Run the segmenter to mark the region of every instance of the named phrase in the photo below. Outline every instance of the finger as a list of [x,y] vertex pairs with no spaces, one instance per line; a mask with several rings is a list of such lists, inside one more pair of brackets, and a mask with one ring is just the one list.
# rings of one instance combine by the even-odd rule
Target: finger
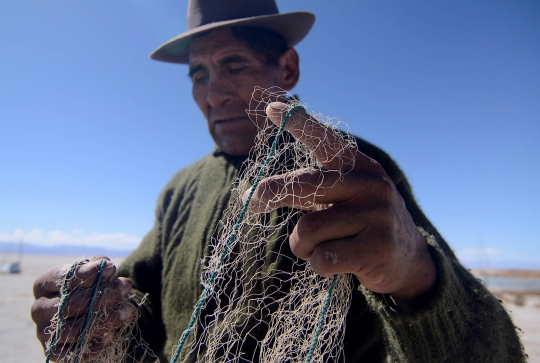
[[[96,309],[113,306],[127,296],[131,290],[131,281],[124,278],[117,278],[117,279],[100,284],[100,286],[96,296],[95,305]],[[87,289],[78,289],[72,290],[67,303],[63,311],[64,318],[70,318],[82,316],[85,314],[90,305],[94,292],[94,288],[89,288]]]
[[[90,333],[94,336],[102,336],[122,326],[131,321],[134,311],[133,306],[128,304],[119,304],[118,309],[112,308],[110,311],[106,321],[101,322],[100,326]],[[77,342],[80,337],[84,324],[84,317],[73,319],[69,319],[63,327],[60,336],[57,340],[57,345],[72,344]],[[38,338],[41,342],[45,342],[49,340],[54,331],[49,331],[49,326],[42,324],[38,324],[38,330],[37,334]]]
[[[101,307],[108,307],[112,306],[128,295],[131,290],[132,285],[130,280],[125,278],[118,278],[111,281],[103,283],[102,290],[97,296],[96,302],[96,306]],[[63,311],[62,311],[64,318],[72,318],[84,315],[90,304],[90,301],[93,295],[93,288],[88,289],[80,289],[72,290],[68,298],[69,299]],[[36,299],[31,309],[31,316],[35,323],[46,323],[51,321],[58,310],[58,306],[61,299],[60,295],[51,298],[43,297]]]
[[[318,204],[325,204],[331,201],[336,203],[340,199],[338,191],[334,191],[333,188],[340,180],[341,174],[335,171],[322,171],[317,168],[306,168],[284,174],[269,177],[260,181],[251,198],[249,207],[251,211],[257,213],[270,211],[283,206],[288,206],[300,209],[309,210],[316,209]],[[247,190],[242,197],[244,202],[247,200],[251,191]]]
[[[99,265],[103,259],[107,260],[103,272],[102,279],[107,280],[113,277],[117,267],[105,257],[101,256],[95,256],[92,260],[85,262],[80,266],[78,268],[74,278],[70,282],[70,288],[77,287],[85,288],[93,286],[99,270]],[[53,296],[59,293],[61,285],[61,283],[64,279],[71,266],[66,264],[52,268],[37,278],[34,283],[33,289],[35,298],[38,299],[44,296]]]
[[116,271],[116,267],[114,263],[112,263],[108,257],[99,255],[90,258],[89,262],[83,264],[76,270],[75,277],[70,284],[70,288],[88,288],[94,285],[96,281],[97,277],[99,273],[99,268],[102,260],[105,260],[106,262],[103,268],[103,271],[101,279],[103,281],[111,279],[114,275]]
[[[251,198],[249,208],[253,213],[268,212],[277,208],[287,206],[294,208],[306,210],[320,209],[320,205],[342,203],[356,199],[370,206],[376,202],[386,203],[394,197],[395,187],[390,178],[384,174],[354,171],[343,178],[342,172],[323,170],[316,168],[305,168],[293,172],[269,177],[260,181]],[[251,190],[247,190],[242,196],[244,203],[248,198]]]
[[289,242],[293,253],[298,257],[305,260],[310,259],[317,246],[328,241],[353,237],[363,232],[368,226],[373,217],[373,211],[358,209],[352,212],[348,203],[334,205],[326,209],[305,214],[299,219],[289,238]]
[[52,298],[46,297],[41,297],[35,300],[31,308],[31,317],[33,321],[37,324],[42,323],[48,325],[58,310],[58,305],[60,302],[60,295]]
[[[357,162],[364,163],[368,158],[357,150],[355,143],[346,140],[339,131],[321,123],[301,109],[297,109],[290,116],[285,128],[295,139],[299,140],[307,146],[315,155],[318,161],[327,168],[333,170],[340,170],[345,172],[354,168]],[[290,107],[282,102],[274,102],[267,105],[266,112],[269,118],[273,123],[279,126],[285,117]]]
[[388,279],[392,271],[387,268],[392,265],[388,261],[396,258],[392,254],[392,250],[388,249],[383,232],[379,239],[367,238],[360,240],[357,238],[346,238],[334,240],[319,244],[314,250],[311,256],[310,261],[312,267],[315,272],[324,276],[330,276],[334,274],[348,273],[352,273],[359,277],[361,283],[368,281],[370,288],[377,292],[376,286],[383,287],[391,283]]
[[[107,348],[111,344],[113,335],[114,334],[110,333],[105,336],[101,337],[92,337],[89,344],[81,355],[79,362],[82,363],[91,361],[99,357],[103,350]],[[70,362],[73,358],[72,355],[76,354],[77,344],[65,344],[63,345],[57,345],[51,357],[53,361],[59,362],[67,358]],[[71,355],[71,360],[67,357]]]
[[59,282],[63,281],[71,265],[65,265],[57,266],[49,270],[38,277],[35,281],[33,287],[34,296],[37,300],[42,297],[48,297],[53,296],[59,294],[60,290]]
[[[298,257],[305,260],[309,260],[314,252],[318,245],[333,240],[355,237],[364,239],[368,229],[370,236],[376,229],[384,229],[390,232],[392,223],[392,214],[388,214],[388,207],[384,205],[356,205],[352,208],[346,203],[334,205],[326,209],[309,213],[301,216],[288,239],[293,253]],[[382,236],[376,236],[378,239]]]

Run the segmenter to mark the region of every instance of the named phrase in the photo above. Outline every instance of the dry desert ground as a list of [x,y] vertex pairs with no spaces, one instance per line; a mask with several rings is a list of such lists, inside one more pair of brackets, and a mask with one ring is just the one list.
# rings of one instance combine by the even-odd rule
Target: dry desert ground
[[[35,279],[40,273],[54,266],[73,262],[78,257],[47,255],[25,255],[22,264],[22,274],[0,275],[0,289],[2,293],[0,299],[0,362],[24,362],[29,363],[45,361],[41,346],[35,337],[35,327],[30,317],[30,308],[33,302],[32,286]],[[521,338],[529,357],[529,363],[540,363],[540,294],[533,292],[510,293],[500,292],[495,293],[504,301],[504,305],[510,312],[515,323],[523,332]],[[120,262],[120,259],[111,259],[116,262]]]

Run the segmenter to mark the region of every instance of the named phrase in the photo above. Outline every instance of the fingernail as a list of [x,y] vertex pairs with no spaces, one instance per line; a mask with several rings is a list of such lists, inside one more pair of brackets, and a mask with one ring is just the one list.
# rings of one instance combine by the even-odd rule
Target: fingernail
[[131,290],[132,286],[131,282],[128,280],[120,280],[122,281],[121,292],[122,296],[124,296],[128,294]]
[[113,334],[112,332],[110,333],[105,333],[102,338],[102,342],[103,346],[107,346],[112,342],[113,338]]
[[[248,210],[252,212],[259,212],[260,201],[259,200],[254,194],[249,201]],[[244,204],[246,203],[249,197],[249,191],[248,191],[242,196],[242,200]]]
[[123,308],[118,312],[120,320],[125,321],[131,318],[132,313],[131,309],[127,308]]
[[333,252],[328,251],[326,252],[325,253],[325,259],[328,261],[330,261],[332,266],[335,266],[338,262],[338,258],[337,254]]

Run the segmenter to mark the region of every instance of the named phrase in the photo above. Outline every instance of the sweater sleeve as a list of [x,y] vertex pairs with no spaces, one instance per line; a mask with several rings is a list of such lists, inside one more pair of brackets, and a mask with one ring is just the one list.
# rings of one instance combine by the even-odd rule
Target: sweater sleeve
[[514,325],[500,301],[490,294],[480,281],[475,278],[454,259],[447,256],[432,235],[422,231],[429,245],[430,251],[438,269],[438,286],[434,297],[424,308],[412,313],[396,313],[382,295],[374,293],[361,286],[360,288],[366,297],[371,308],[380,318],[384,332],[387,350],[393,362],[507,362],[525,362],[525,356]]
[[360,151],[378,161],[394,182],[405,203],[410,214],[429,244],[428,248],[437,268],[438,278],[437,290],[432,299],[424,308],[413,313],[396,313],[381,294],[374,293],[362,286],[358,287],[366,298],[371,310],[378,316],[382,327],[386,348],[392,362],[521,362],[526,359],[514,325],[501,303],[486,289],[484,285],[460,264],[451,248],[425,215],[415,200],[412,190],[404,174],[393,160],[385,152],[359,138],[358,143]]

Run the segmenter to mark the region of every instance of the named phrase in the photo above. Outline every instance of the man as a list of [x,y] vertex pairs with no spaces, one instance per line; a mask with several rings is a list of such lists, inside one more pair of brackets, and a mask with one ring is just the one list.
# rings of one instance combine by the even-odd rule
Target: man
[[[358,150],[349,150],[351,162],[336,166],[331,156],[338,151],[332,142],[325,143],[322,154],[313,141],[314,135],[326,133],[325,127],[296,110],[286,130],[314,151],[325,169],[305,169],[294,172],[298,184],[308,185],[324,176],[326,192],[314,202],[332,205],[327,210],[304,214],[290,236],[290,251],[298,257],[309,261],[315,272],[327,276],[338,273],[352,273],[362,285],[354,296],[347,317],[343,361],[382,362],[388,353],[396,362],[457,362],[476,361],[522,362],[524,356],[514,328],[504,309],[456,260],[452,252],[416,204],[407,181],[397,166],[383,151],[359,139]],[[115,265],[108,260],[103,277],[109,285],[101,298],[110,307],[131,293],[139,299],[148,294],[139,323],[144,338],[158,354],[170,360],[172,347],[185,329],[200,292],[200,259],[228,201],[230,188],[242,163],[253,146],[257,128],[245,113],[255,87],[293,89],[299,80],[299,57],[293,47],[308,33],[314,21],[313,14],[302,12],[279,14],[274,0],[190,0],[188,8],[188,31],[165,44],[152,54],[152,59],[189,64],[193,97],[207,121],[209,130],[217,146],[213,153],[175,175],[160,195],[154,228],[120,268],[115,278]],[[97,257],[78,268],[77,278],[72,285],[74,297],[65,313],[73,329],[61,338],[53,355],[65,354],[78,336],[88,299],[83,292],[94,284],[97,266],[103,258]],[[50,337],[44,333],[59,301],[58,281],[67,270],[64,266],[49,271],[36,280],[34,291],[36,298],[32,312],[42,344]],[[262,181],[250,206],[253,211],[266,212],[279,207],[299,207],[311,191],[305,188],[290,198],[270,205],[269,201],[283,188],[289,175],[277,175]],[[96,352],[110,343],[110,332],[129,319],[129,310],[120,310],[110,317],[110,327],[95,333],[92,350]],[[277,125],[281,123],[285,105],[275,102],[266,109],[269,119]],[[249,359],[257,361],[255,346]],[[95,356],[91,353],[83,357],[87,361]],[[342,177],[335,169],[348,172]]]

